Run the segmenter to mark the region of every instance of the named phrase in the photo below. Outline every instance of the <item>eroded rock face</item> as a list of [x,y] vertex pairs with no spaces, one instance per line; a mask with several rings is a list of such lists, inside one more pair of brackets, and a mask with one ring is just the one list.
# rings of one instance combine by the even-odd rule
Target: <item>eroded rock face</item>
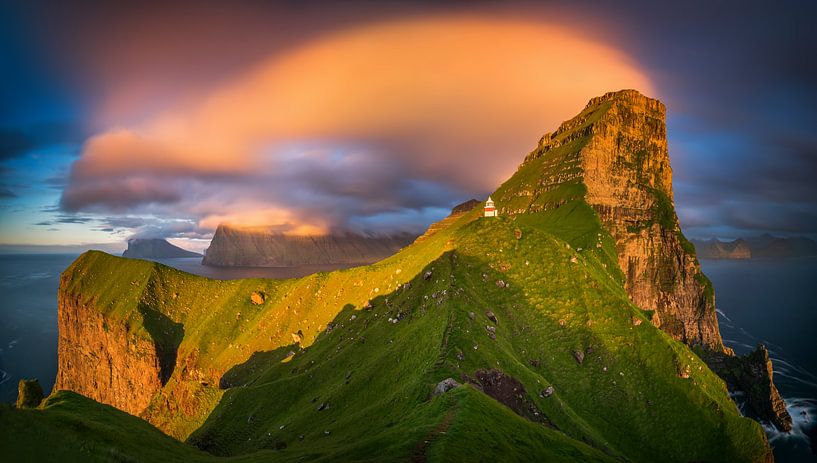
[[143,339],[130,334],[127,326],[112,322],[89,304],[83,304],[79,297],[60,291],[58,305],[58,372],[54,390],[70,390],[138,416],[148,405],[152,397],[161,389],[163,376],[160,359],[155,343],[148,339]]
[[537,407],[521,383],[515,378],[497,369],[479,369],[474,374],[474,378],[468,380],[487,395],[511,409],[517,414],[531,421],[551,426],[550,420]]
[[690,345],[702,345],[711,350],[724,351],[718,327],[711,284],[701,272],[692,246],[681,233],[673,205],[672,176],[667,145],[664,104],[632,90],[623,90],[592,99],[580,115],[562,124],[556,132],[544,136],[539,145],[524,161],[529,163],[555,149],[575,145],[576,152],[566,156],[568,168],[554,178],[547,179],[542,188],[553,189],[560,184],[578,179],[586,188],[585,199],[598,213],[605,227],[615,239],[619,265],[625,277],[625,287],[633,302],[644,310],[655,311],[654,322],[673,337]]
[[18,395],[16,403],[16,408],[34,408],[40,405],[44,397],[42,388],[37,379],[21,379],[18,384]]
[[766,347],[761,344],[755,351],[747,355],[738,357],[709,352],[704,354],[703,358],[710,367],[714,371],[725,380],[730,391],[739,391],[744,393],[747,404],[751,409],[752,413],[760,419],[773,424],[778,430],[787,432],[792,430],[792,419],[773,381],[773,367]]

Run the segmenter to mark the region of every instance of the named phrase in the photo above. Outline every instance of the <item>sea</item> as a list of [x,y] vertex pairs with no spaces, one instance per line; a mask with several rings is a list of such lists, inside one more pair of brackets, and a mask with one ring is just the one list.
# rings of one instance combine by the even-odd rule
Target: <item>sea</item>
[[817,454],[813,453],[807,433],[817,427],[817,331],[817,256],[782,259],[716,260],[701,260],[702,269],[714,284],[720,330],[725,343],[739,354],[751,352],[761,343],[767,346],[774,370],[774,381],[786,403],[795,428],[787,434],[764,425],[777,462],[817,462]]
[[[702,260],[701,265],[715,287],[720,328],[726,344],[740,354],[748,353],[761,343],[768,347],[775,371],[775,381],[794,420],[794,430],[784,434],[764,425],[778,463],[817,461],[817,455],[812,452],[807,432],[817,426],[817,336],[817,256],[775,260]],[[0,402],[15,402],[18,382],[21,378],[38,378],[47,395],[54,385],[57,365],[57,294],[60,273],[78,256],[67,254],[0,255]],[[157,261],[184,271],[216,279],[263,278],[290,278],[339,268],[335,266],[309,266],[289,268],[221,268],[201,265],[199,257],[175,259],[161,259]]]

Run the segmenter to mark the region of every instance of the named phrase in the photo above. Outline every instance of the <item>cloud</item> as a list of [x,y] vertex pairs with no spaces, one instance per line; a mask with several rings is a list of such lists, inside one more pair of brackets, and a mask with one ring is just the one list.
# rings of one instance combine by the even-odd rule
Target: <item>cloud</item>
[[75,124],[62,122],[49,122],[23,127],[0,127],[0,162],[20,157],[35,149],[63,143],[75,143],[81,140],[81,131]]
[[[676,142],[671,149],[675,163],[675,196],[682,225],[691,234],[698,237],[752,235],[761,232],[775,232],[809,234],[817,234],[817,185],[813,180],[817,174],[817,146],[807,135],[776,129],[766,133],[762,129],[748,134],[741,131],[723,132],[712,135],[700,134],[696,137],[685,137],[688,142]],[[713,160],[713,152],[718,157]]]
[[291,233],[314,233],[334,227],[377,226],[376,217],[416,217],[492,190],[511,173],[542,134],[576,113],[590,97],[621,88],[636,88],[652,94],[651,83],[625,55],[558,25],[464,15],[444,15],[360,26],[320,38],[269,58],[193,100],[187,100],[134,126],[114,128],[90,137],[72,168],[60,205],[68,211],[109,211],[191,219],[201,230],[211,230],[221,221],[266,225]]
[[147,204],[165,204],[178,202],[182,194],[174,187],[165,183],[160,179],[146,177],[128,176],[120,176],[116,178],[106,178],[102,176],[90,176],[78,182],[74,181],[65,189],[60,201],[61,207],[67,211],[92,210],[99,209],[119,211],[125,211],[135,206]]
[[0,199],[7,199],[16,198],[19,196],[18,195],[9,189],[4,187],[0,187]]

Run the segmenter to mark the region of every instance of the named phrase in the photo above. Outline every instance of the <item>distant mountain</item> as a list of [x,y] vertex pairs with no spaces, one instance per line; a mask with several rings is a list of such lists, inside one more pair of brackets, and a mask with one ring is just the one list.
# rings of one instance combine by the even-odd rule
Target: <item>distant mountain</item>
[[416,238],[416,234],[402,233],[386,235],[372,235],[344,232],[313,236],[291,236],[264,230],[236,228],[221,224],[217,229],[203,260],[204,265],[222,266],[263,267],[286,267],[304,265],[331,264],[368,264],[384,259],[409,244]]
[[172,258],[195,257],[201,257],[201,254],[185,250],[168,242],[163,239],[142,239],[136,238],[128,240],[128,249],[124,251],[123,257],[138,258]]
[[806,237],[794,237],[786,238],[776,237],[769,234],[765,234],[757,237],[741,238],[731,241],[721,241],[716,238],[705,240],[692,240],[699,258],[710,259],[738,259],[761,258],[782,258],[817,255],[817,242]]
[[793,257],[811,255],[817,255],[817,242],[808,238],[800,237],[781,238],[767,234],[756,237],[746,239],[752,251],[752,257]]
[[698,257],[708,259],[750,259],[752,255],[751,249],[746,241],[742,239],[727,242],[719,241],[716,237],[709,240],[692,240],[697,252]]

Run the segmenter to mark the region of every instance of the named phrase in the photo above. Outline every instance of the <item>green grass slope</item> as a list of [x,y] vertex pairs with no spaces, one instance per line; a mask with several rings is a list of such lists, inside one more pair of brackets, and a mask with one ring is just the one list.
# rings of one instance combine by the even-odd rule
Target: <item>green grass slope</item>
[[[148,339],[175,355],[175,369],[142,417],[186,444],[171,440],[137,419],[70,394],[58,393],[40,410],[3,413],[3,429],[15,451],[26,452],[28,440],[15,438],[29,421],[72,455],[85,448],[112,449],[132,460],[155,461],[156,452],[190,460],[217,458],[280,461],[763,461],[769,453],[764,434],[757,422],[741,417],[721,380],[687,347],[653,326],[625,293],[612,239],[587,203],[576,154],[587,138],[575,135],[545,155],[531,157],[492,195],[516,216],[481,219],[479,207],[380,263],[290,280],[213,281],[150,262],[123,259],[96,252],[85,253],[63,274],[62,293],[102,312],[108,323],[125,324],[131,336]],[[435,385],[450,376],[462,385],[438,396],[432,395]],[[86,419],[106,425],[91,433],[75,424]],[[587,109],[591,123],[606,109],[603,105]],[[262,305],[251,302],[253,292],[265,295]],[[117,432],[132,427],[139,430],[132,435]]]
[[[548,224],[592,220],[592,209],[579,203],[523,219],[483,219],[464,224],[453,234],[453,249],[436,259],[410,283],[410,288],[373,299],[371,310],[347,309],[338,315],[336,329],[321,335],[313,345],[284,362],[283,353],[227,392],[209,419],[189,441],[218,455],[240,455],[274,447],[282,461],[306,459],[403,460],[412,456],[418,444],[430,440],[424,454],[447,461],[470,451],[478,453],[482,462],[500,459],[551,460],[622,458],[638,461],[759,461],[766,452],[761,426],[740,416],[721,381],[688,349],[649,324],[605,268],[606,251],[578,252],[567,241],[582,242],[586,229],[564,240],[544,230]],[[481,369],[498,369],[522,382],[526,397],[551,425],[537,424],[518,415],[503,425],[504,416],[484,407],[485,401],[503,407],[470,385],[450,397],[430,399],[433,385],[449,376],[465,383]],[[484,314],[490,310],[497,316],[496,340],[491,339],[485,326],[495,326]],[[497,435],[508,426],[515,429],[510,446]],[[584,351],[585,360],[579,365],[572,352]],[[550,385],[555,391],[549,398],[538,395]],[[690,378],[681,378],[678,372],[689,364]],[[434,432],[443,422],[448,431],[435,436]],[[429,281],[421,277],[427,269],[434,273]],[[496,284],[499,279],[510,285],[504,289]],[[534,444],[543,440],[551,443],[542,448]],[[633,317],[645,322],[636,326]]]
[[205,461],[217,458],[165,435],[144,421],[112,407],[95,402],[72,392],[62,391],[53,394],[37,409],[15,409],[5,404],[0,410],[0,447],[4,461],[15,462],[37,462],[58,461],[69,462],[152,461]]
[[[760,425],[739,415],[722,382],[688,349],[648,323],[641,311],[629,302],[613,259],[612,240],[602,229],[592,209],[579,199],[545,212],[484,220],[475,210],[446,229],[378,264],[292,280],[248,280],[221,282],[193,276],[153,263],[121,259],[100,253],[85,254],[66,272],[68,291],[91,299],[113,322],[128,320],[133,334],[172,344],[173,331],[146,327],[153,311],[184,327],[178,355],[181,360],[196,352],[196,368],[223,379],[232,387],[219,390],[215,381],[192,381],[177,367],[167,389],[187,388],[200,397],[191,413],[164,408],[158,400],[145,417],[216,456],[277,460],[444,461],[463,459],[478,461],[577,461],[619,459],[638,461],[760,461],[767,450]],[[541,415],[541,423],[524,417],[482,392],[477,371],[495,369],[519,381],[524,403]],[[433,385],[450,376],[464,385],[432,399]],[[266,293],[266,302],[258,307],[248,300],[252,290]],[[75,431],[66,420],[48,423],[71,436]],[[305,340],[294,346],[291,334],[301,330]],[[76,438],[59,441],[76,449]],[[576,350],[585,354],[581,364],[573,357]],[[485,316],[489,310],[497,316],[496,325]],[[547,398],[543,392],[551,385],[554,392]],[[485,327],[495,327],[495,341]]]

